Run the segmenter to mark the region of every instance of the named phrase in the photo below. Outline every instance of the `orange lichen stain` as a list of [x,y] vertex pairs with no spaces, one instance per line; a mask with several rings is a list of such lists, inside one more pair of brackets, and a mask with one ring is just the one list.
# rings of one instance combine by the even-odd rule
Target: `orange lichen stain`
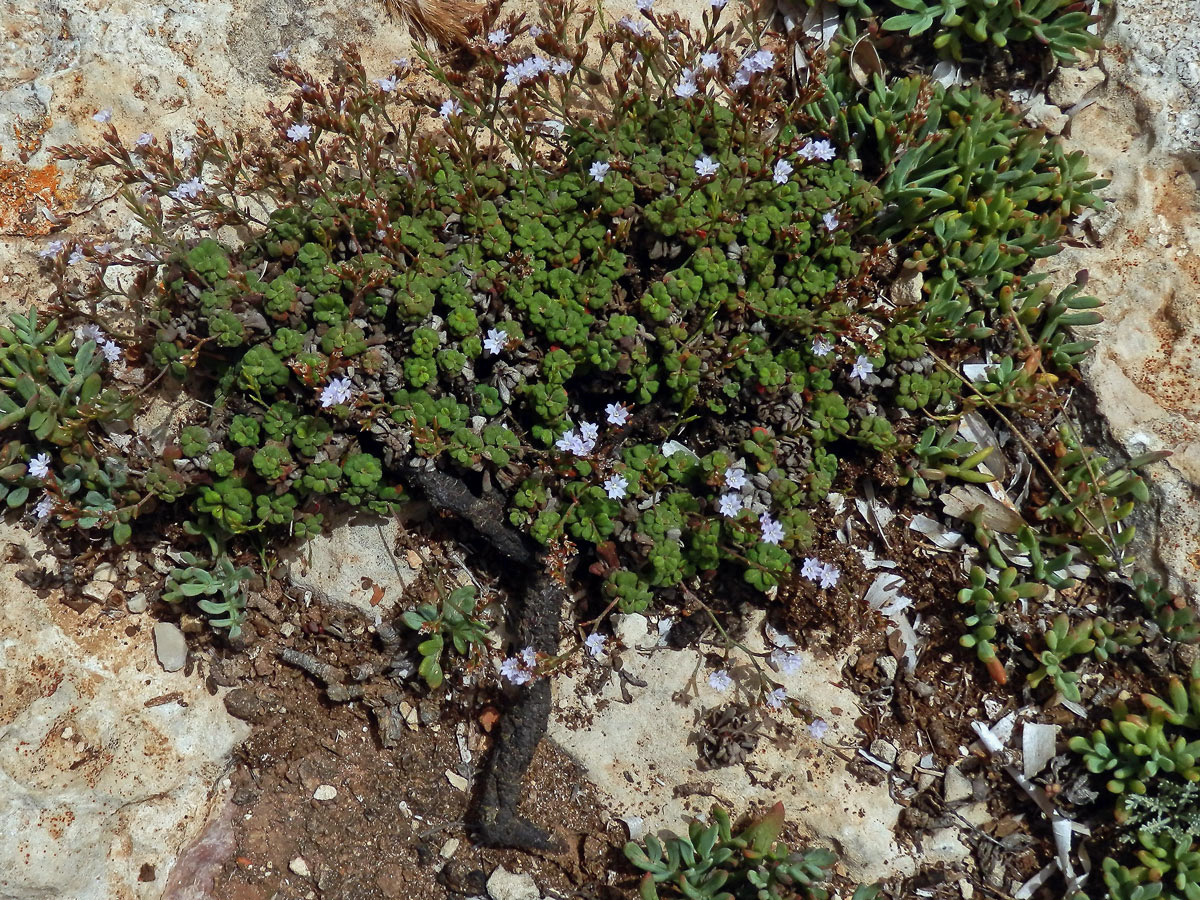
[[0,235],[29,237],[49,234],[54,226],[39,210],[43,206],[54,216],[64,215],[78,198],[77,190],[62,183],[62,174],[54,162],[34,169],[20,163],[0,161]]

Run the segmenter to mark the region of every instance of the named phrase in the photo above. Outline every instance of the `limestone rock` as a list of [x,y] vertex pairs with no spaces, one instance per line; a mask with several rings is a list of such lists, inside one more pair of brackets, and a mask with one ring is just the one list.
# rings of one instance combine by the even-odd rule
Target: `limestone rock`
[[[1109,48],[1102,55],[1102,65],[1112,79],[1137,96],[1143,118],[1138,131],[1165,155],[1195,154],[1200,145],[1200,20],[1194,0],[1122,0],[1115,7],[1114,18],[1105,38]],[[1136,164],[1139,160],[1131,157],[1130,162]]]
[[1159,0],[1122,0],[1108,40],[1117,44],[1101,55],[1109,79],[1094,103],[1074,116],[1067,149],[1087,152],[1093,168],[1113,182],[1102,194],[1111,204],[1088,223],[1079,242],[1043,266],[1058,284],[1069,284],[1081,269],[1088,272],[1087,292],[1103,300],[1101,325],[1076,330],[1079,336],[1100,342],[1083,372],[1115,439],[1129,455],[1164,449],[1174,456],[1146,470],[1154,488],[1156,509],[1139,520],[1136,547],[1142,559],[1155,562],[1171,575],[1171,587],[1196,599],[1200,589],[1200,507],[1193,501],[1200,474],[1200,336],[1200,195],[1194,175],[1196,154],[1200,152],[1200,19],[1185,4]]
[[[783,712],[772,714],[771,728],[781,727],[779,741],[761,741],[746,761],[756,767],[753,780],[743,765],[698,771],[698,754],[694,741],[695,715],[728,702],[729,697],[710,689],[702,656],[691,648],[681,650],[661,649],[652,654],[624,653],[624,670],[647,686],[630,688],[632,703],[622,702],[618,679],[610,679],[598,694],[580,686],[584,673],[558,675],[554,680],[555,708],[548,735],[582,764],[613,819],[640,820],[646,833],[685,830],[687,819],[707,812],[714,801],[737,814],[769,808],[776,800],[783,801],[788,819],[815,844],[839,847],[841,860],[853,878],[868,881],[916,872],[916,860],[896,843],[893,832],[901,808],[890,799],[886,783],[873,787],[847,772],[845,761],[823,742],[810,735],[803,722]],[[807,654],[805,664],[792,674],[772,672],[794,700],[830,725],[829,744],[858,737],[854,722],[861,713],[855,693],[835,686],[844,661]],[[744,643],[752,652],[765,652],[760,613],[749,618]],[[726,668],[736,679],[753,679],[753,670],[739,650],[732,655]],[[690,784],[699,785],[695,793],[676,788]],[[589,722],[586,728],[576,730],[580,720]]]
[[[171,872],[176,855],[203,830],[211,809],[225,802],[220,790],[211,802],[209,796],[233,749],[248,733],[248,727],[226,715],[220,696],[209,696],[201,679],[165,673],[155,665],[146,666],[146,634],[125,635],[125,624],[92,608],[79,615],[52,594],[43,599],[16,577],[14,565],[0,566],[0,773],[0,895],[11,897],[68,897],[78,900],[160,897],[164,882],[138,883],[138,874],[144,864],[160,872]],[[21,543],[37,553],[33,538],[9,526],[0,526],[0,540]],[[177,691],[181,701],[145,707],[145,701]]]
[[1051,103],[1065,110],[1080,102],[1089,92],[1103,83],[1106,77],[1102,68],[1094,67],[1084,69],[1060,67],[1048,88],[1047,95]]
[[375,517],[362,517],[351,521],[336,523],[329,532],[282,554],[288,577],[298,587],[313,591],[314,599],[336,606],[356,610],[369,619],[388,613],[399,603],[407,587],[415,581],[418,573],[410,567],[405,556],[395,551],[402,526],[396,519],[387,520]]
[[1069,118],[1056,106],[1036,96],[1024,116],[1024,121],[1030,127],[1044,129],[1047,134],[1052,136],[1061,134],[1065,128]]

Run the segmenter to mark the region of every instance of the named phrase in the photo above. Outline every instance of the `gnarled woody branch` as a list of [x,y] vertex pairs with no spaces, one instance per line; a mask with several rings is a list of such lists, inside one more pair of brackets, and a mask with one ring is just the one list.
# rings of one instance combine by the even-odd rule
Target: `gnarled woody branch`
[[[568,595],[566,588],[537,555],[532,552],[520,534],[504,524],[502,504],[490,494],[482,498],[473,494],[460,479],[437,470],[414,468],[404,472],[405,481],[422,492],[432,506],[464,520],[504,558],[538,571],[527,583],[524,593],[515,599],[517,610],[516,644],[553,656],[558,650],[559,624]],[[548,678],[539,678],[519,688],[519,694],[501,722],[484,780],[475,822],[481,843],[532,850],[556,850],[557,843],[544,831],[518,815],[523,778],[531,763],[537,747],[546,730],[551,706],[551,687]]]

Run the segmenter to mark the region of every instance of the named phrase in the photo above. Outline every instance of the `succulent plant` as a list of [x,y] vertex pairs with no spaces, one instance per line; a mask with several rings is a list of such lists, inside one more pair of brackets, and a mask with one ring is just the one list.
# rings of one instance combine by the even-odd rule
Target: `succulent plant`
[[173,568],[168,576],[163,599],[173,604],[188,599],[194,599],[200,609],[208,615],[210,625],[217,628],[226,628],[231,639],[238,637],[245,618],[245,597],[243,584],[252,574],[248,567],[235,567],[227,555],[220,553],[209,568],[195,555],[187,551],[180,553],[180,559],[186,566]]
[[443,655],[448,642],[460,656],[473,657],[483,651],[488,624],[476,617],[477,599],[475,589],[471,584],[457,588],[441,597],[438,604],[426,603],[402,614],[401,621],[424,638],[417,647],[422,659],[417,671],[431,689],[437,689],[444,681]]
[[1046,649],[1037,655],[1041,666],[1028,676],[1028,684],[1034,688],[1049,676],[1058,692],[1067,699],[1076,702],[1081,699],[1078,686],[1079,674],[1066,669],[1065,662],[1071,656],[1091,653],[1097,646],[1091,634],[1095,623],[1090,620],[1080,623],[1072,629],[1068,616],[1064,613],[1056,617],[1051,628],[1044,635]]

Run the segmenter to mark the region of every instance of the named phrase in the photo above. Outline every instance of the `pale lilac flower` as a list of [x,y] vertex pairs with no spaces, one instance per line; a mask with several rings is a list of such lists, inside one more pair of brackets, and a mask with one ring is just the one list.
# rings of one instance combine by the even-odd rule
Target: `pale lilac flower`
[[49,475],[51,458],[48,453],[42,452],[29,461],[27,471],[30,476],[43,480]]
[[505,79],[507,84],[521,85],[536,78],[552,66],[550,62],[543,57],[535,54],[525,59],[507,66]]
[[68,265],[74,265],[85,260],[85,255],[81,246],[76,245],[73,250],[68,259]]
[[808,160],[816,159],[823,161],[829,161],[836,157],[836,150],[829,140],[823,139],[813,141],[809,141],[799,149],[799,155]]
[[785,532],[783,526],[778,522],[772,519],[768,513],[764,513],[760,516],[761,538],[766,543],[776,545],[785,538]]
[[176,188],[168,193],[169,196],[176,200],[194,199],[206,189],[198,177],[194,177],[188,181],[182,183]]
[[708,681],[709,686],[715,691],[723,693],[729,689],[733,684],[733,680],[726,670],[720,669],[709,674]]
[[603,655],[607,638],[604,635],[597,632],[589,635],[584,639],[584,644],[588,652],[594,659],[598,659]]
[[644,13],[648,13],[652,12],[654,0],[637,0],[636,6],[638,10]]
[[109,122],[112,116],[111,109],[107,108],[100,110],[93,115],[93,120],[100,124],[104,124]]
[[288,127],[286,134],[289,140],[295,143],[309,140],[312,133],[312,125],[305,123],[294,123]]
[[35,506],[33,511],[36,517],[40,520],[44,520],[49,516],[53,509],[53,500],[48,494],[43,496]]
[[569,429],[555,442],[555,447],[562,452],[571,452],[577,455],[583,455],[582,443],[579,437],[573,429]]
[[321,408],[328,408],[336,405],[348,403],[353,394],[351,379],[347,377],[339,377],[331,380],[323,389],[320,396]]
[[99,344],[100,341],[105,339],[104,333],[99,326],[93,323],[90,323],[85,325],[76,327],[75,332],[76,340],[81,343],[91,340]]
[[491,355],[497,355],[504,350],[509,336],[503,331],[496,328],[491,328],[488,332],[483,344],[484,349]]
[[838,583],[840,579],[840,569],[828,563],[823,565],[820,577],[820,586],[824,589],[834,588]]
[[822,217],[822,222],[827,230],[831,231],[837,228],[839,224],[838,216],[835,211],[830,210],[824,213]]
[[574,68],[574,64],[570,60],[559,57],[554,60],[551,65],[551,70],[555,75],[562,76],[570,75]]
[[290,47],[285,47],[273,54],[273,59],[280,62],[288,61],[291,52]]
[[703,155],[695,161],[694,166],[697,175],[701,177],[709,177],[715,175],[720,168],[720,164],[707,155]]
[[732,87],[738,89],[743,88],[749,85],[751,78],[751,73],[743,67],[738,69],[732,82]]
[[772,709],[781,709],[787,698],[787,693],[785,688],[781,687],[777,687],[768,693],[765,698],[765,702],[768,707]]
[[739,490],[748,484],[744,468],[739,467],[728,467],[724,473],[724,479],[726,487],[732,490]]
[[626,15],[617,23],[636,36],[640,37],[645,35],[646,31],[646,27],[643,21],[632,19]]
[[833,349],[833,345],[821,338],[814,338],[812,345],[812,353],[816,356],[823,357],[829,354]]
[[603,161],[594,161],[589,168],[589,175],[597,182],[603,182],[610,169],[610,163]]
[[611,403],[606,406],[606,417],[609,424],[620,427],[624,425],[628,420],[630,416],[628,409],[621,405],[615,403]]
[[764,73],[770,71],[774,65],[774,55],[770,50],[764,49],[760,49],[746,59],[746,65],[752,71],[758,73]]
[[398,80],[396,76],[389,76],[381,79],[376,79],[376,82],[380,89],[386,93],[394,92],[398,84]]
[[508,43],[511,38],[510,34],[504,28],[498,28],[488,33],[487,38],[489,44],[496,47],[502,46]]
[[735,518],[739,515],[743,508],[743,503],[741,495],[735,492],[729,492],[722,495],[719,500],[719,510],[722,515],[731,518]]
[[697,94],[698,90],[696,83],[692,80],[681,80],[674,89],[675,96],[683,99],[687,99],[693,97]]
[[541,36],[545,31],[538,25],[532,25],[529,29],[528,33],[531,37],[536,38]]
[[579,424],[579,433],[584,441],[594,443],[598,437],[599,427],[597,424],[584,421]]
[[532,680],[532,673],[523,667],[520,660],[513,657],[504,659],[500,666],[500,675],[515,685],[523,685]]
[[779,648],[771,652],[770,661],[773,666],[784,675],[791,676],[799,672],[803,663],[803,657],[799,652]]
[[874,371],[873,365],[867,356],[863,355],[859,355],[850,373],[850,378],[864,379]]
[[793,173],[794,169],[790,162],[784,159],[780,159],[776,163],[773,170],[773,179],[776,184],[782,185],[787,183],[791,174]]
[[55,240],[48,243],[46,247],[40,250],[38,254],[40,258],[48,258],[56,256],[62,252],[65,248],[64,242],[60,240]]
[[811,736],[819,740],[825,737],[828,731],[828,724],[822,719],[818,718],[811,723],[808,727],[808,731]]
[[391,61],[393,66],[398,69],[407,69],[410,64],[410,59],[406,56],[401,58],[395,58]]
[[700,66],[705,69],[712,70],[718,67],[720,60],[720,55],[716,52],[710,51],[701,55],[700,60]]
[[154,136],[149,133],[142,133],[135,141],[135,145],[139,147],[144,147],[152,144],[154,140]]
[[461,105],[456,99],[450,98],[444,101],[440,108],[440,114],[443,119],[447,121],[452,118],[461,115],[462,111]]
[[[590,437],[582,433],[577,434],[575,429],[570,429],[562,435],[555,445],[558,449],[564,452],[570,452],[577,456],[586,456],[594,450],[596,441],[594,436]],[[597,427],[585,422],[579,431],[583,432],[584,425],[594,430]]]
[[98,347],[107,362],[111,363],[115,363],[121,359],[122,353],[121,348],[114,342],[103,337],[98,343]]
[[603,487],[607,495],[610,499],[623,499],[626,495],[629,482],[624,476],[617,474],[613,474],[603,483]]
[[801,576],[811,581],[816,582],[820,580],[824,565],[819,559],[811,557],[805,559],[801,569]]
[[537,652],[531,647],[526,647],[520,652],[519,656],[521,661],[527,668],[532,669],[536,668],[537,662]]
[[710,0],[710,4],[712,8],[716,10],[720,10],[724,8],[727,4],[728,0]]

